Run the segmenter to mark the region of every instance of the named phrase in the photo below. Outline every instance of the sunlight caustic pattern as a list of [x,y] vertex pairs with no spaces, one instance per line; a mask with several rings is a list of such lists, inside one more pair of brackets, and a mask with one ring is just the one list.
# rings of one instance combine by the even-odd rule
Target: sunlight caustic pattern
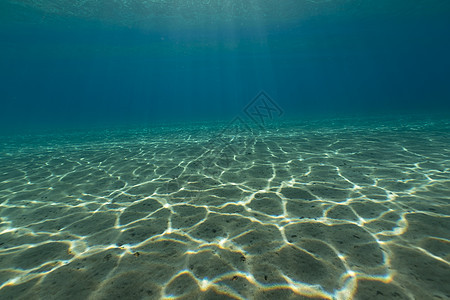
[[[450,251],[449,201],[450,197],[450,136],[443,131],[433,131],[430,126],[392,127],[380,125],[376,127],[288,123],[255,132],[251,135],[231,138],[235,152],[228,151],[228,145],[212,148],[208,138],[217,129],[212,125],[198,125],[187,128],[134,129],[99,133],[74,133],[68,136],[25,137],[2,145],[0,164],[0,294],[4,300],[44,296],[61,299],[75,295],[80,298],[110,299],[128,297],[176,299],[265,299],[374,299],[444,299],[449,297]],[[39,141],[41,146],[28,146]]]

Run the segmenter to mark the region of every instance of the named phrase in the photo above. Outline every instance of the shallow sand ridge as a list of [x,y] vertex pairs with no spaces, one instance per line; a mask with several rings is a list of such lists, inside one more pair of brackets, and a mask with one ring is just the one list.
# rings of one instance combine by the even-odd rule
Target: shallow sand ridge
[[237,299],[445,299],[450,298],[450,243],[449,201],[450,197],[450,126],[447,122],[399,124],[324,125],[320,123],[304,124],[288,123],[238,136],[223,135],[215,139],[216,126],[171,127],[159,134],[160,130],[128,129],[119,133],[97,132],[94,139],[85,134],[43,136],[28,144],[18,138],[4,147],[0,157],[0,298],[11,299],[49,298],[110,299],[129,298],[206,299],[230,298]]

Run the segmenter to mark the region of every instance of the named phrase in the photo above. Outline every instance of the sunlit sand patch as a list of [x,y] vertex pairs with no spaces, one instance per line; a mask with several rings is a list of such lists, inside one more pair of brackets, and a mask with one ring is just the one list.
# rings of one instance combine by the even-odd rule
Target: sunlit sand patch
[[[231,156],[192,129],[169,128],[163,133],[129,129],[114,136],[97,132],[95,138],[82,142],[75,136],[49,136],[33,146],[22,145],[20,141],[8,140],[0,157],[0,297],[8,298],[47,297],[47,291],[52,291],[51,298],[67,298],[75,294],[85,299],[130,297],[156,299],[209,298],[220,297],[234,299],[264,298],[335,299],[370,299],[378,297],[405,299],[445,299],[450,293],[446,280],[450,275],[450,207],[450,160],[448,156],[449,135],[424,123],[413,131],[384,127],[340,129],[318,124],[285,123],[280,128],[232,139],[243,149]],[[209,132],[213,133],[221,128],[208,125]],[[418,129],[428,139],[419,138]]]

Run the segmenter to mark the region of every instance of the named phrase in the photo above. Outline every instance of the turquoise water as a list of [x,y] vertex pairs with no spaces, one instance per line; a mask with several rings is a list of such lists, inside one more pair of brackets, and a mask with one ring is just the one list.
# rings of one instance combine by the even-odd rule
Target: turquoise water
[[1,84],[0,135],[0,299],[433,299],[450,299],[450,113],[449,3],[442,1],[262,1],[173,0],[95,1],[6,0],[0,4],[0,80]]

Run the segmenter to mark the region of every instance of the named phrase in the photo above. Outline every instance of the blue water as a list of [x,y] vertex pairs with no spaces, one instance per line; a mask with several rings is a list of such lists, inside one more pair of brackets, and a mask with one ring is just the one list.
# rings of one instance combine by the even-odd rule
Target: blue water
[[243,1],[225,1],[220,5],[218,1],[194,1],[183,4],[175,2],[147,4],[147,11],[136,1],[131,1],[128,6],[106,5],[101,1],[87,1],[84,8],[62,1],[3,1],[1,5],[0,76],[2,98],[1,121],[5,127],[61,126],[66,124],[81,125],[96,123],[114,123],[228,119],[236,114],[263,89],[290,115],[334,114],[448,112],[450,107],[450,60],[449,51],[450,5],[445,1],[361,1],[288,1],[281,5],[274,1],[255,1],[253,6]]
[[92,0],[2,0],[0,10],[0,299],[450,299],[450,1],[444,0]]

